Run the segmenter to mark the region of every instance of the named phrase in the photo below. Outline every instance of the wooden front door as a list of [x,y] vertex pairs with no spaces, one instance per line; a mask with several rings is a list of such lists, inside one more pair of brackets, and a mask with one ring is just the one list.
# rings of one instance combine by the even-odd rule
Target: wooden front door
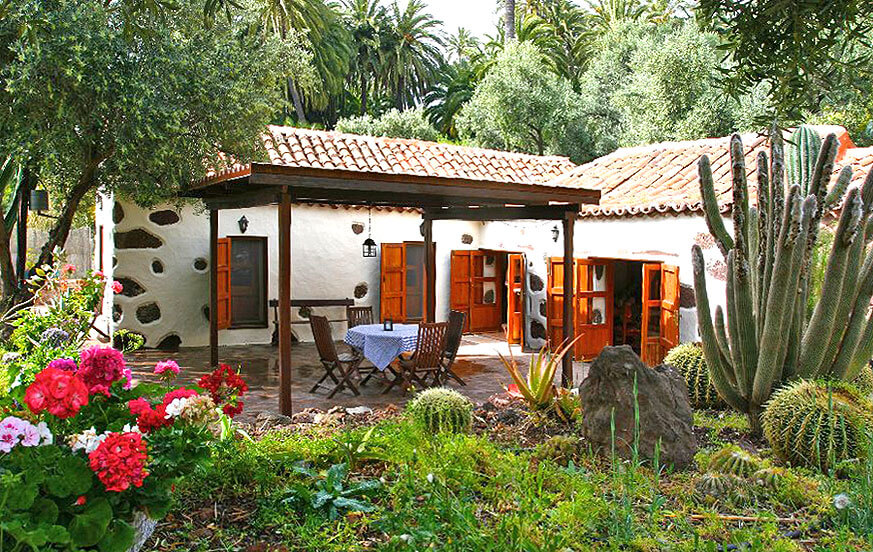
[[576,276],[575,283],[575,333],[582,336],[575,345],[576,357],[587,361],[595,358],[603,348],[612,344],[613,334],[613,266],[611,262],[600,260],[576,259],[575,264]]
[[[613,264],[607,260],[574,259],[574,324],[575,336],[582,336],[574,348],[575,358],[585,360],[590,360],[596,357],[604,347],[612,344],[613,336]],[[560,346],[563,340],[563,259],[559,257],[552,257],[549,262],[547,297],[547,312],[549,347],[554,350]]]
[[464,331],[468,333],[470,325],[470,301],[471,279],[472,272],[471,265],[471,251],[467,250],[455,250],[451,252],[450,265],[450,276],[451,280],[450,295],[450,309],[466,313]]
[[494,331],[500,329],[502,316],[501,288],[503,284],[501,257],[496,251],[471,251],[470,326],[470,331]]
[[218,329],[226,329],[230,327],[231,321],[231,286],[230,275],[231,253],[231,240],[228,238],[219,238],[217,241],[217,259],[212,261],[216,263],[217,277],[217,314],[216,312]]
[[508,344],[523,344],[523,327],[524,285],[524,273],[525,263],[523,254],[509,254],[507,258],[507,336]]
[[641,328],[642,332],[642,360],[651,366],[661,363],[667,352],[679,343],[679,298],[680,288],[678,267],[659,263],[643,263],[642,320]]
[[382,320],[389,319],[396,321],[403,321],[405,316],[405,285],[406,281],[405,274],[405,249],[402,244],[382,243],[381,248],[381,276],[380,299],[380,315]]

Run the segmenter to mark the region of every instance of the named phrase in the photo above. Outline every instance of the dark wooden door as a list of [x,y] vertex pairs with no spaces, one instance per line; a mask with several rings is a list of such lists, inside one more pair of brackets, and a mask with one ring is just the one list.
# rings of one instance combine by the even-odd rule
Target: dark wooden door
[[264,328],[268,326],[267,313],[267,237],[235,236],[230,239],[230,282],[231,328]]
[[482,250],[484,251],[471,251],[471,278],[470,301],[470,331],[495,331],[500,329],[502,318],[501,286],[503,285],[503,277],[501,261],[501,255],[494,251]]

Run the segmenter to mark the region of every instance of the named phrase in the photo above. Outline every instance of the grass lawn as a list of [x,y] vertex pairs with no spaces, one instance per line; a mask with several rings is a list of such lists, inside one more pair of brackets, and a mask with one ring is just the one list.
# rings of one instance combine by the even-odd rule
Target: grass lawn
[[856,482],[801,470],[777,467],[775,483],[756,482],[753,477],[738,478],[736,487],[719,494],[700,490],[710,455],[727,443],[740,443],[761,466],[778,466],[761,443],[748,438],[746,420],[732,413],[695,412],[695,429],[702,446],[694,469],[679,473],[592,454],[583,441],[552,436],[575,434],[574,428],[524,415],[510,424],[494,420],[508,418],[478,409],[472,435],[428,434],[402,414],[396,412],[316,424],[296,424],[225,442],[215,451],[211,466],[176,490],[176,507],[148,545],[159,550],[314,550],[578,551],[583,550],[720,550],[817,551],[870,550],[870,544],[851,531],[834,505],[833,496],[859,487]]

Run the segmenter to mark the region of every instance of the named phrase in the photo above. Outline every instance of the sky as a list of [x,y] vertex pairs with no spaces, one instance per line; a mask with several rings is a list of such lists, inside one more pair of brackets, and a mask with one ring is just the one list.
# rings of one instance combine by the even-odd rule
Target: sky
[[426,0],[431,14],[438,19],[442,20],[447,33],[454,34],[458,27],[464,27],[481,38],[488,34],[494,34],[496,25],[498,20],[496,0]]

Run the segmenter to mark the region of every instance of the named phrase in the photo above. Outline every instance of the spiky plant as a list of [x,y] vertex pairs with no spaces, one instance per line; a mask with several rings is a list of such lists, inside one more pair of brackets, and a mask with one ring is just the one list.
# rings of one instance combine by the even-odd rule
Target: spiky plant
[[710,459],[709,466],[709,471],[720,473],[746,477],[761,468],[762,464],[760,459],[748,452],[735,445],[729,445],[714,453]]
[[852,177],[852,168],[844,167],[832,187],[830,183],[839,143],[835,135],[829,135],[822,145],[810,177],[786,187],[783,136],[776,128],[771,134],[771,157],[761,151],[757,157],[757,205],[750,205],[743,146],[738,134],[731,138],[732,206],[733,236],[727,231],[720,210],[709,160],[705,155],[699,162],[700,187],[707,224],[727,262],[726,307],[717,306],[713,321],[706,286],[706,266],[700,246],[694,245],[692,251],[698,320],[706,363],[718,394],[733,408],[748,415],[753,432],[760,433],[760,411],[775,387],[796,377],[852,380],[873,354],[873,323],[866,313],[873,290],[873,252],[866,251],[865,244],[873,235],[870,224],[873,199],[873,171],[869,172],[863,187],[849,190],[843,203],[819,298],[810,317],[806,317],[811,255],[816,243],[825,207],[838,203]]
[[782,482],[786,479],[787,475],[785,468],[777,467],[766,467],[758,470],[753,473],[751,479],[758,486],[763,487],[772,491],[777,490]]
[[669,351],[664,359],[664,363],[675,368],[685,380],[690,403],[693,408],[700,409],[718,408],[724,406],[724,402],[720,398],[712,382],[706,365],[701,346],[691,342],[680,344]]
[[873,428],[873,404],[858,393],[854,387],[841,382],[823,382],[808,380],[797,380],[776,391],[766,406],[762,418],[764,434],[776,456],[793,465],[815,468],[826,471],[840,463],[858,457],[866,437],[866,428]]
[[532,465],[537,465],[544,460],[549,460],[566,467],[570,462],[578,458],[581,440],[577,437],[573,436],[556,435],[550,438],[539,446],[532,457]]
[[852,382],[862,394],[868,397],[873,393],[873,369],[868,362],[867,364],[863,365],[858,374],[852,381]]
[[735,475],[711,472],[707,472],[699,476],[694,487],[694,496],[697,501],[704,504],[710,504],[729,501],[734,503],[741,504],[745,502],[748,496],[746,487],[747,485],[743,479]]
[[470,430],[472,419],[472,403],[465,397],[456,391],[445,388],[431,388],[420,393],[407,405],[407,409],[413,420],[431,433],[449,432],[454,433],[462,433]]

